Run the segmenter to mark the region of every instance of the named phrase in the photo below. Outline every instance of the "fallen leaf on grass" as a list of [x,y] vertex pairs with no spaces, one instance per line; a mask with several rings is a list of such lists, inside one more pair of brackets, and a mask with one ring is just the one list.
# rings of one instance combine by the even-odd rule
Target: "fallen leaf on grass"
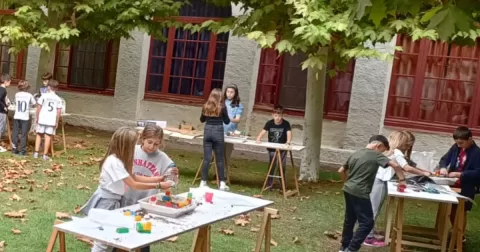
[[29,192],[33,192],[33,187],[34,186],[30,185]]
[[292,213],[296,211],[297,209],[297,207],[292,207],[287,210],[291,212],[292,212]]
[[78,236],[75,238],[79,241],[86,243],[91,247],[93,246],[93,240],[91,240],[85,237]]
[[235,220],[235,225],[239,225],[243,227],[248,224],[250,223],[250,216],[246,215],[240,215],[238,219]]
[[81,211],[81,206],[79,205],[77,205],[73,211],[76,215],[77,214]]
[[12,197],[8,198],[12,201],[20,201],[21,199],[17,194],[13,194]]
[[271,214],[271,219],[279,219],[282,217],[280,215],[274,214],[272,216]]
[[8,187],[6,187],[2,189],[3,191],[8,192],[15,192],[16,190],[16,189]]
[[328,181],[332,183],[340,183],[344,181],[340,180],[337,180],[329,179]]
[[260,229],[256,227],[253,227],[249,230],[252,232],[258,232]]
[[292,243],[295,244],[299,244],[300,242],[299,238],[298,237],[294,237]]
[[310,196],[301,196],[300,199],[300,201],[302,201],[310,198]]
[[13,234],[19,234],[22,232],[20,230],[13,228],[11,230]]
[[335,192],[336,195],[340,195],[340,192]]
[[54,171],[58,171],[62,169],[63,165],[61,164],[53,164],[51,170]]
[[89,157],[90,161],[96,162],[99,162],[103,159],[100,157],[98,158],[90,158]]
[[91,188],[87,186],[82,185],[78,185],[77,188],[77,190],[91,190]]
[[3,252],[3,250],[5,246],[5,241],[0,241],[0,252]]
[[294,217],[291,219],[296,220],[300,221],[304,219],[300,217]]
[[338,239],[338,235],[336,233],[328,232],[330,231],[325,231],[324,234],[326,236],[329,238],[337,240]]
[[220,231],[222,234],[229,235],[234,235],[234,231],[230,229],[226,228],[221,228]]
[[170,242],[175,242],[178,238],[178,236],[173,236],[175,237],[172,237],[168,239],[166,240]]
[[254,198],[263,198],[263,195],[253,195]]
[[51,169],[44,169],[43,172],[44,173],[48,175],[51,174],[52,174],[55,172]]
[[58,188],[59,187],[64,185],[64,183],[62,182],[60,182],[56,184]]
[[56,212],[56,218],[61,219],[71,219],[71,215],[67,213],[60,212]]
[[46,190],[44,191],[48,190],[49,186],[48,188],[48,185],[44,185],[43,188],[43,190]]
[[271,245],[275,247],[278,246],[278,243],[272,239],[271,238],[270,243]]
[[24,217],[27,210],[28,209],[24,209],[16,212],[15,211],[11,212],[8,212],[4,213],[5,216],[11,218],[22,218]]
[[21,222],[24,223],[29,219],[21,218],[23,219],[20,219]]

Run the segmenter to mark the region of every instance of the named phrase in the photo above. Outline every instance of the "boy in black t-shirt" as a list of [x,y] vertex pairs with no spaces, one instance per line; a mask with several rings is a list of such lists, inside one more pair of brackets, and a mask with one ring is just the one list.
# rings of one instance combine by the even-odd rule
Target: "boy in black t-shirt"
[[[257,142],[260,143],[263,136],[268,132],[268,142],[276,143],[289,144],[291,143],[292,135],[291,127],[289,122],[283,119],[283,106],[275,106],[272,112],[273,119],[268,121],[265,125],[263,129],[260,133],[257,138]],[[286,157],[287,151],[281,151],[281,154],[284,179],[285,177]],[[268,148],[269,156],[269,166],[272,161],[275,154],[275,149]],[[273,176],[277,167],[277,163],[275,163],[273,168],[270,172],[269,176]],[[273,182],[273,178],[269,177],[267,181],[267,187],[271,187]]]
[[[8,113],[8,108],[9,102],[7,96],[7,92],[6,88],[10,85],[11,79],[10,75],[6,74],[2,74],[1,77],[0,82],[0,140],[6,128],[6,127],[10,127],[6,124]],[[1,146],[0,147],[0,152],[6,152],[6,149]]]

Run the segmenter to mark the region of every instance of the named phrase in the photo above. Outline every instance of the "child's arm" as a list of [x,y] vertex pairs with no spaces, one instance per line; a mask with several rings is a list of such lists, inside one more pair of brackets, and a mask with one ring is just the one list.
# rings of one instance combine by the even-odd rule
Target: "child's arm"
[[267,132],[264,128],[259,134],[256,140],[257,143],[261,143],[261,140],[263,137]]
[[341,176],[342,181],[346,182],[347,177],[348,173],[347,175],[347,171],[343,166],[339,168],[338,171],[340,174],[340,178]]
[[130,176],[122,180],[128,185],[128,186],[135,190],[141,190],[160,189],[167,189],[171,187],[171,183],[166,182],[156,183],[146,183],[137,181],[131,176]]
[[165,179],[165,177],[163,176],[155,176],[151,177],[138,175],[133,174],[130,176],[132,176],[134,180],[139,182],[146,183],[159,183],[164,181]]
[[388,162],[388,166],[392,167],[394,170],[399,179],[399,184],[405,184],[405,177],[402,168],[396,161],[391,160]]
[[407,165],[402,168],[407,172],[415,175],[424,176],[431,176],[431,172],[428,171],[424,169],[413,167],[407,164]]
[[291,144],[292,136],[292,131],[290,130],[288,131],[287,132],[287,144]]
[[447,168],[450,162],[449,158],[452,154],[453,150],[455,147],[455,145],[453,145],[442,157],[439,162],[440,174],[445,176],[448,175],[448,171]]
[[34,123],[38,124],[39,114],[41,110],[42,106],[39,102],[37,105],[36,112],[36,122]]
[[57,110],[56,122],[55,126],[56,124],[56,128],[58,128],[58,124],[60,119],[61,114],[61,110],[63,109],[59,108]]

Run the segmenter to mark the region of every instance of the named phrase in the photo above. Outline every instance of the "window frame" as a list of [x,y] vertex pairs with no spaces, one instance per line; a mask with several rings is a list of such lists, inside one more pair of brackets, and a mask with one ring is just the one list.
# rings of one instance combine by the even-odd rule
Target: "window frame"
[[[210,92],[206,93],[202,96],[198,96],[177,94],[168,94],[168,88],[163,88],[163,83],[169,82],[174,45],[176,27],[168,27],[168,35],[166,43],[166,47],[164,71],[162,82],[162,92],[153,92],[148,90],[150,78],[149,77],[151,65],[153,49],[155,37],[151,36],[148,56],[148,60],[146,72],[144,99],[145,100],[177,104],[199,106],[203,105]],[[210,32],[209,49],[206,64],[207,62],[204,89],[205,90],[210,90],[212,84],[213,66],[214,68],[217,39],[217,34],[213,32]],[[176,16],[170,18],[185,24],[191,23],[192,24],[200,24],[208,20],[219,21],[225,20],[224,18],[206,17]],[[154,20],[161,20],[161,18],[154,18]]]
[[[423,88],[425,81],[425,72],[427,65],[427,60],[428,56],[440,58],[454,58],[458,56],[449,56],[447,50],[446,54],[434,55],[429,55],[429,49],[433,42],[426,39],[419,40],[419,44],[417,64],[415,71],[410,100],[409,109],[409,114],[408,118],[403,118],[390,116],[388,110],[394,101],[391,97],[396,97],[394,88],[392,88],[392,84],[397,76],[394,75],[396,67],[395,62],[404,53],[400,51],[396,51],[391,73],[388,93],[386,105],[386,111],[384,121],[384,126],[396,128],[406,128],[426,132],[431,132],[450,133],[456,129],[461,124],[423,121],[419,119]],[[480,125],[475,125],[479,118],[480,114],[480,57],[478,57],[476,74],[470,106],[467,124],[461,126],[467,126],[476,134],[480,134]],[[402,36],[409,36],[403,34],[396,37],[396,46],[401,42]],[[480,51],[480,39],[477,39],[477,46]],[[443,101],[442,99],[435,98],[434,102]]]
[[[60,82],[58,87],[59,91],[70,91],[74,92],[92,94],[96,94],[110,96],[114,96],[115,88],[110,88],[109,86],[112,51],[113,45],[112,47],[113,40],[108,40],[107,45],[105,56],[105,70],[106,68],[104,79],[104,89],[98,89],[86,87],[85,88],[81,87],[74,87],[70,86],[71,80],[72,62],[74,50],[73,49],[73,45],[69,45],[69,54],[67,74],[67,83]],[[56,46],[53,76],[57,75],[56,74],[56,70],[58,62],[58,55],[60,46],[57,42]],[[118,67],[118,59],[117,61],[117,69]]]
[[[263,62],[264,62],[266,55],[266,50],[275,50],[271,48],[262,49],[261,53],[257,79],[256,86],[255,100],[254,102],[253,111],[262,112],[271,112],[274,106],[279,104],[280,93],[283,83],[284,59],[285,55],[284,54],[277,56],[276,65],[267,65],[270,66],[278,67],[278,72],[275,77],[274,84],[262,84],[261,79],[265,70]],[[327,99],[324,103],[323,119],[326,119],[346,122],[348,118],[348,113],[341,113],[334,111],[328,110],[332,105],[332,99]],[[275,87],[273,97],[273,104],[259,102],[259,98],[263,89],[259,88],[260,85],[273,86]],[[330,78],[328,82],[328,86],[325,90],[325,99],[335,94],[335,91],[333,87],[335,84],[336,78]],[[301,109],[285,108],[284,106],[284,113],[289,115],[298,116],[304,116],[305,111]],[[352,86],[353,84],[353,78],[355,70],[355,60],[353,60],[352,77]],[[350,88],[350,95],[351,93],[351,86]]]

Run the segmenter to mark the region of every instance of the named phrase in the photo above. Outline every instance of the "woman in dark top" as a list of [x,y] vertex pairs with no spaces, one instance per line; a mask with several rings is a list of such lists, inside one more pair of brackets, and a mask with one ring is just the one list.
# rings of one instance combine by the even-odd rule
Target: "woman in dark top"
[[208,172],[210,163],[212,156],[212,151],[214,152],[220,183],[219,190],[229,190],[229,188],[225,182],[225,169],[224,154],[225,150],[224,139],[224,130],[223,125],[231,123],[226,109],[222,100],[222,93],[221,89],[213,89],[211,92],[207,101],[203,106],[200,121],[206,124],[204,128],[204,155],[201,174],[202,180],[200,186],[201,187],[207,186]]

